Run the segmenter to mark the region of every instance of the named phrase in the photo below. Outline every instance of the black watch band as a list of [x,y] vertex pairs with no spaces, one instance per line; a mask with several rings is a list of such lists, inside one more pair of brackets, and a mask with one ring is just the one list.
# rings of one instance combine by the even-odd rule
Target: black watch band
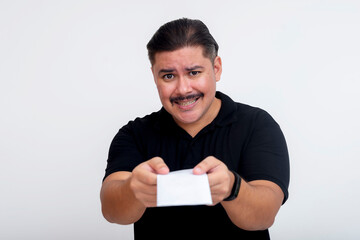
[[234,171],[230,170],[234,175],[235,178],[233,187],[232,188],[231,192],[229,196],[222,201],[230,201],[235,199],[238,195],[240,189],[241,181],[241,177]]

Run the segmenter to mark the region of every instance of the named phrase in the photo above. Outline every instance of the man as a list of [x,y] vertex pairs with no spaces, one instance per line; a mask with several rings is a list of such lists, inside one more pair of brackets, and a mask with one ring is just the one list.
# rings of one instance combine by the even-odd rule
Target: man
[[[221,57],[217,56],[218,46],[205,25],[200,20],[180,19],[164,24],[154,35],[147,46],[153,74],[163,108],[159,111],[130,122],[119,130],[110,146],[107,169],[101,192],[101,198],[103,215],[109,222],[123,224],[134,224],[135,239],[269,239],[268,229],[273,223],[278,210],[288,197],[289,171],[289,159],[285,140],[279,126],[268,113],[260,109],[237,103],[223,93],[216,91],[216,83],[220,80],[222,69]],[[213,205],[190,206],[157,207],[157,175],[188,168],[193,168],[194,175],[207,173]]]

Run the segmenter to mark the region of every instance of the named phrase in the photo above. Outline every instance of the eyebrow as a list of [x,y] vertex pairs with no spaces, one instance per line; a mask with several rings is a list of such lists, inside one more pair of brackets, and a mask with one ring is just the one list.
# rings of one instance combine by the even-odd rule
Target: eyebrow
[[163,73],[171,73],[175,71],[174,69],[161,69],[158,73],[158,75],[161,75]]
[[195,66],[187,68],[184,69],[187,71],[193,71],[197,69],[202,69],[205,67],[198,65]]
[[[204,69],[204,67],[199,65],[195,65],[195,66],[185,68],[186,71],[193,71],[199,69]],[[163,73],[170,73],[175,72],[175,69],[161,69],[160,71],[159,69],[158,75],[161,75]]]

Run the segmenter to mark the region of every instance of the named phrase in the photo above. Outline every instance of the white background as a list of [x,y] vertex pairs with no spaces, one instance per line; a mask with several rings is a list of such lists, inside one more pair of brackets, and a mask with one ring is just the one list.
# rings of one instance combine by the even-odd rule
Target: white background
[[235,100],[265,109],[278,121],[287,139],[291,160],[290,198],[280,211],[275,224],[270,230],[273,239],[359,239],[358,229],[360,212],[359,169],[360,142],[359,133],[360,114],[359,110],[360,70],[360,2],[347,0],[251,1],[238,0],[228,1],[191,0],[171,1],[69,1],[32,1],[0,0],[0,9],[0,239],[133,239],[132,226],[123,226],[107,223],[101,216],[99,194],[110,142],[120,127],[132,119],[160,109],[161,105],[153,82],[145,45],[162,23],[182,17],[198,18],[205,22],[220,46],[219,53],[223,60],[223,76],[217,87]]

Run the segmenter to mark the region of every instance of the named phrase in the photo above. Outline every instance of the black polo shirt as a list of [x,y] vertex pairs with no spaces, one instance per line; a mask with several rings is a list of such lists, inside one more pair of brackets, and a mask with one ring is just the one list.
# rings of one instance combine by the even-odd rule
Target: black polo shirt
[[[172,117],[164,108],[142,118],[138,118],[121,128],[111,143],[105,177],[117,171],[132,171],[137,165],[159,155],[165,162],[171,171],[192,168],[208,156],[213,156],[225,163],[229,169],[238,172],[241,177],[247,181],[260,180],[268,180],[277,183],[284,193],[284,203],[288,196],[289,172],[289,161],[286,143],[280,127],[268,113],[258,108],[235,102],[223,93],[217,91],[216,96],[222,103],[220,111],[215,119],[198,133],[194,138],[176,124]],[[245,231],[235,226],[230,220],[221,204],[213,206],[187,206],[148,208],[140,220],[134,224],[135,239],[196,239],[213,239],[218,236],[222,239],[269,239],[269,231]]]

